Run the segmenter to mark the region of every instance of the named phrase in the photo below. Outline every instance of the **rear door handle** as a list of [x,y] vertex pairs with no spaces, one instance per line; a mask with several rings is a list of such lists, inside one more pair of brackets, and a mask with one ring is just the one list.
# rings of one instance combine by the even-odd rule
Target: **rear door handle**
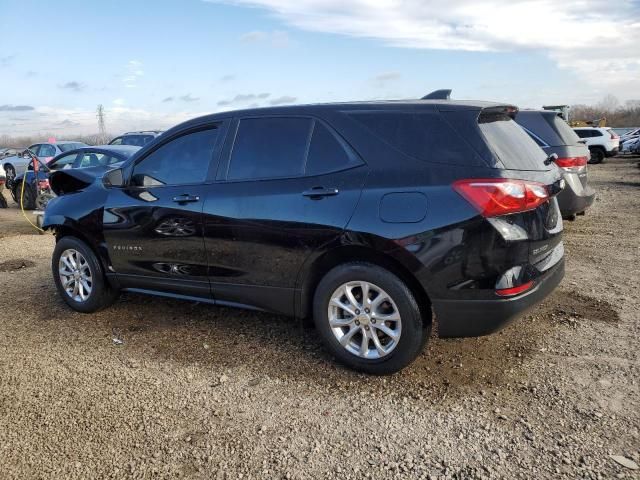
[[173,202],[180,203],[190,203],[197,202],[201,199],[200,198],[199,196],[195,196],[188,194],[183,194],[172,198]]
[[338,195],[339,191],[337,188],[314,187],[311,189],[303,192],[302,195],[309,198],[314,199],[318,199],[329,196],[333,196]]

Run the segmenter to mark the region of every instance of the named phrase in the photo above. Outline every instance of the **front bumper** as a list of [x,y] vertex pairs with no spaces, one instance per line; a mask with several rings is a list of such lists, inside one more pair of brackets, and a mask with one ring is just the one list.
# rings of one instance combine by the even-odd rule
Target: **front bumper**
[[530,290],[520,295],[509,298],[498,298],[487,300],[461,300],[457,299],[437,300],[431,300],[438,324],[438,333],[440,337],[467,337],[487,335],[499,330],[547,297],[557,286],[564,276],[564,258],[563,258],[536,279],[536,285]]

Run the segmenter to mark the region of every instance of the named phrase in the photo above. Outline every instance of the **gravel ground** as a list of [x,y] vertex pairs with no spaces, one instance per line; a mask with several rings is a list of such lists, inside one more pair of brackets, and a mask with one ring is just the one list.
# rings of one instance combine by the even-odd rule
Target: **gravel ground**
[[56,297],[49,265],[53,237],[33,235],[15,207],[0,211],[0,289],[3,301],[0,310],[0,478],[140,478],[163,477],[214,478],[506,478],[640,478],[640,441],[640,401],[638,347],[639,293],[640,172],[637,159],[622,158],[589,168],[591,181],[598,191],[598,199],[587,215],[564,225],[568,259],[566,280],[546,302],[497,335],[474,339],[432,339],[422,356],[402,373],[389,377],[367,377],[337,366],[321,346],[314,331],[278,316],[126,294],[113,308],[90,316],[72,312]]

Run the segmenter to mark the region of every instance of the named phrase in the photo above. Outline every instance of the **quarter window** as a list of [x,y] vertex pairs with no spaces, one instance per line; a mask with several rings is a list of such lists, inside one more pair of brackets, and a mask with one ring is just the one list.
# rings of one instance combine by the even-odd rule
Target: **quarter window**
[[216,143],[219,131],[216,127],[187,134],[172,140],[154,151],[135,166],[132,178],[132,184],[138,186],[182,185],[187,184],[201,183],[205,181]]
[[306,175],[316,175],[336,171],[356,165],[360,162],[354,156],[348,153],[340,142],[329,129],[317,120],[314,127],[305,170]]

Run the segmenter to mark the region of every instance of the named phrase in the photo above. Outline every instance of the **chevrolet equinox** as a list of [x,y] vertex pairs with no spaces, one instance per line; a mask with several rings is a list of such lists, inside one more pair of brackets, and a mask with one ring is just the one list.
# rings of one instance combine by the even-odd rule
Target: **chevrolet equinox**
[[77,170],[55,171],[50,180],[57,197],[47,207],[43,227],[54,230],[57,240],[52,260],[53,277],[61,297],[73,310],[91,313],[112,303],[121,290],[261,310],[313,320],[328,350],[341,362],[356,370],[383,375],[403,369],[421,353],[435,316],[440,337],[477,336],[492,333],[552,292],[564,275],[563,227],[556,196],[563,187],[562,172],[515,122],[516,106],[474,101],[418,100],[294,106],[244,110],[204,116],[178,125],[147,144],[118,169],[100,173]]

